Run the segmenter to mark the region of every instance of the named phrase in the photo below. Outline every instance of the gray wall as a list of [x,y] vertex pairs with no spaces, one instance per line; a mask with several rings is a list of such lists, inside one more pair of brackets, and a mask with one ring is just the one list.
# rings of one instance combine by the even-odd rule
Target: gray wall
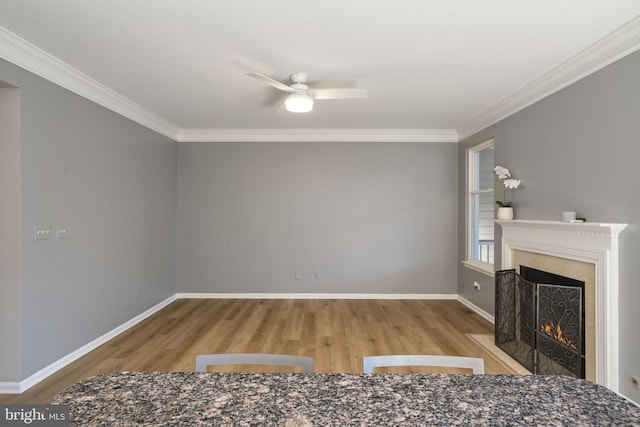
[[[175,247],[177,164],[177,148],[174,142],[127,119],[4,61],[0,61],[0,79],[19,88],[21,95],[21,255],[22,259],[20,289],[21,360],[20,379],[25,378],[125,322],[176,292]],[[32,239],[35,224],[67,224],[69,229],[69,238],[38,241]],[[136,297],[136,287],[141,289],[141,297]],[[6,380],[16,380],[11,374]]]
[[19,381],[20,353],[20,235],[20,90],[15,88],[5,88],[4,84],[0,81],[0,292],[0,361],[0,380]]
[[[637,282],[640,275],[640,199],[638,187],[640,180],[640,80],[640,52],[637,52],[580,81],[465,140],[459,147],[460,182],[459,189],[459,222],[464,225],[464,149],[495,136],[495,164],[509,168],[516,178],[523,180],[523,187],[512,192],[516,219],[560,220],[560,211],[571,210],[593,222],[629,223],[620,236],[620,304],[621,344],[620,375],[621,393],[640,403],[640,391],[631,387],[630,374],[640,375],[640,341],[638,331],[640,323],[640,287]],[[459,266],[459,293],[489,312],[493,313],[494,286],[491,278]],[[460,226],[459,241],[459,254],[461,261],[464,256],[464,228]],[[474,279],[484,284],[480,292],[475,292],[470,285]],[[497,244],[496,259],[499,263],[501,255]],[[496,227],[496,242],[500,241],[499,227]]]
[[[385,143],[180,143],[179,148],[178,187],[178,287],[180,292],[299,293],[456,293],[456,242],[450,238],[457,233],[457,144]],[[320,280],[314,280],[314,271],[320,271]],[[277,274],[276,280],[269,280],[271,271]],[[300,272],[302,280],[295,280],[295,272]]]

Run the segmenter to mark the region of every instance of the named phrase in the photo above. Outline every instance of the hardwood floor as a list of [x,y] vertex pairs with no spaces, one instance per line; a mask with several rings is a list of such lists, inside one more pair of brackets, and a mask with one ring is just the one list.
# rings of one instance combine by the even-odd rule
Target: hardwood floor
[[[20,395],[0,395],[0,403],[45,403],[56,394],[81,379],[107,371],[194,371],[196,354],[214,353],[253,352],[296,354],[315,357],[315,372],[362,373],[362,356],[385,354],[442,354],[484,357],[486,374],[513,373],[464,334],[492,334],[493,325],[457,301],[447,300],[310,300],[180,299],[149,318],[69,365]],[[393,372],[466,372],[454,370],[393,368]],[[234,370],[247,371],[254,367],[243,367]]]

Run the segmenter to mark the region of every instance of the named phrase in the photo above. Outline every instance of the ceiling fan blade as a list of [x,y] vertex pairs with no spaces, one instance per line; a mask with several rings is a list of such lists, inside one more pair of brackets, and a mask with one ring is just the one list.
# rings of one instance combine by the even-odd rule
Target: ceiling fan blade
[[279,116],[283,114],[283,113],[287,111],[286,108],[285,104],[286,103],[282,102],[277,110],[275,111],[274,116]]
[[362,98],[366,98],[368,95],[368,89],[344,88],[333,88],[331,89],[313,89],[308,92],[313,96],[313,98],[318,100],[327,99],[339,99]]
[[285,84],[271,78],[262,74],[255,72],[248,72],[247,75],[263,82],[282,91],[289,92],[294,92],[291,88]]

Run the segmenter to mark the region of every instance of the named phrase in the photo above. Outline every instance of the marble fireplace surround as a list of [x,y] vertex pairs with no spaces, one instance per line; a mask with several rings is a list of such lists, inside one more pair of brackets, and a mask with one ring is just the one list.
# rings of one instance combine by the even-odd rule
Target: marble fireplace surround
[[[543,269],[552,266],[548,271],[588,282],[592,285],[585,284],[586,336],[587,378],[612,390],[619,392],[619,375],[618,274],[618,236],[627,224],[594,223],[571,223],[551,221],[516,220],[495,220],[502,228],[501,250],[502,254],[502,269],[519,268],[520,263],[536,268]],[[586,263],[588,268],[579,268]],[[532,259],[535,265],[528,265]],[[562,265],[562,261],[566,259],[566,265]]]

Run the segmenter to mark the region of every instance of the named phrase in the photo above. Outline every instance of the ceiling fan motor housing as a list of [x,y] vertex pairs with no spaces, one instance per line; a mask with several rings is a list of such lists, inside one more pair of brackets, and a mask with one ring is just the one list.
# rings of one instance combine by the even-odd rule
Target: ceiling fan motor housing
[[289,86],[268,76],[255,72],[248,73],[248,75],[269,85],[279,90],[289,94],[285,101],[285,106],[288,111],[299,113],[308,112],[313,109],[314,100],[321,99],[343,99],[366,98],[368,93],[366,89],[344,88],[331,88],[311,89],[306,83],[307,75],[303,73],[294,73],[290,75],[291,85]]
[[295,92],[299,92],[299,91],[303,92],[307,92],[309,90],[309,86],[305,84],[299,83],[295,83],[290,86],[290,88]]
[[306,82],[307,76],[305,73],[294,73],[290,75],[290,80],[295,84],[301,83],[303,84]]
[[290,87],[293,91],[287,98],[285,101],[285,106],[288,111],[298,113],[303,113],[311,111],[313,107],[313,97],[309,92],[309,86],[303,83],[306,81],[306,75],[302,73],[293,73],[290,77],[293,83]]

